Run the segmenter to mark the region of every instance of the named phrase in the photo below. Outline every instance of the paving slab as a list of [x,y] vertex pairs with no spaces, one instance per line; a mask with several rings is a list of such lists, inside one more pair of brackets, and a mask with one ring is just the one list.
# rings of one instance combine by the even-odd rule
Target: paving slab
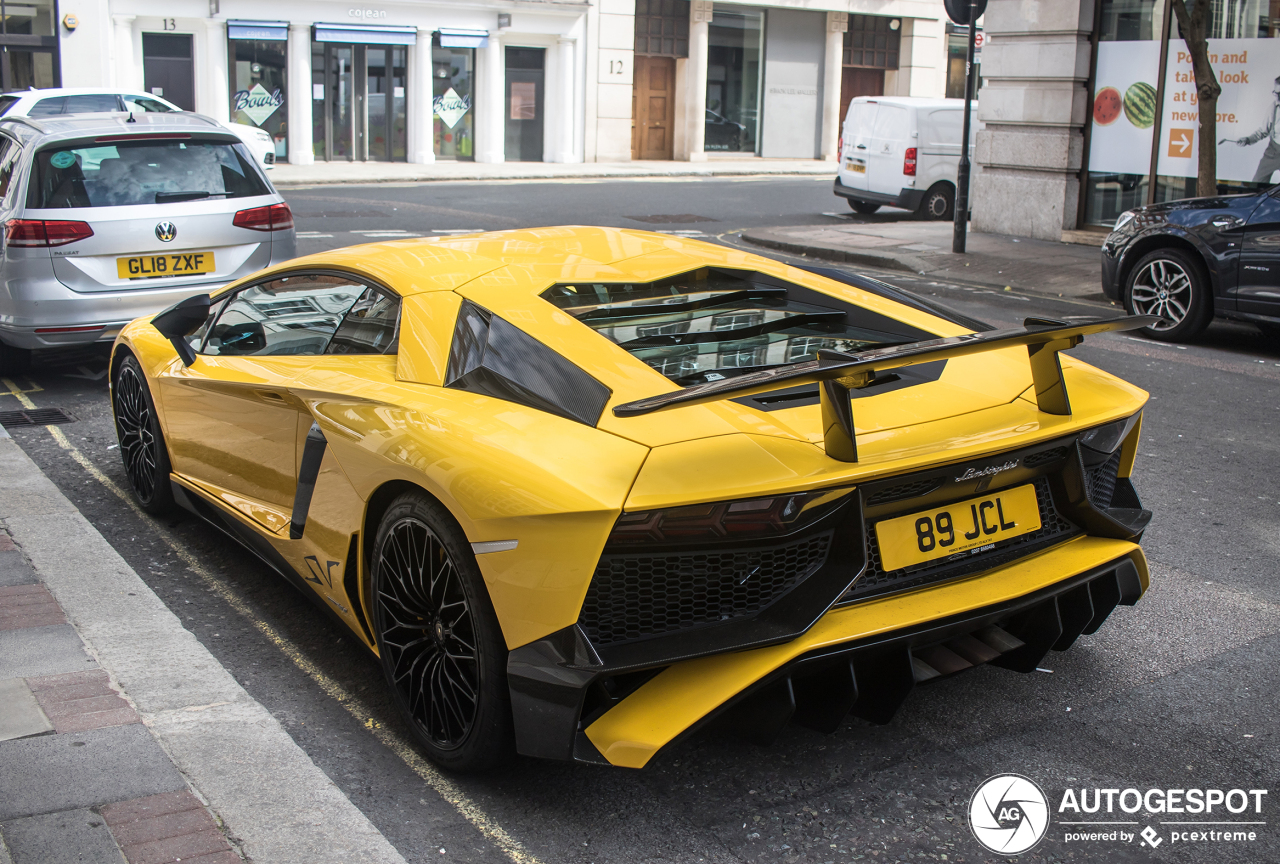
[[[6,587],[37,583],[37,578],[23,557],[20,551],[10,543],[8,548],[0,547],[0,587]],[[7,540],[7,536],[0,531],[0,541]]]
[[136,724],[77,733],[50,735],[0,742],[0,817],[0,821],[110,803],[185,788],[185,783],[163,750],[143,725]]
[[0,824],[0,828],[10,849],[13,864],[122,864],[121,852],[101,816],[88,809],[81,808],[62,812],[22,818]]
[[49,733],[55,728],[38,703],[34,695],[23,680],[15,678],[0,680],[0,741],[10,740]]
[[70,624],[53,625],[0,631],[0,678],[24,678],[85,670],[93,667],[94,661],[86,652],[82,641]]

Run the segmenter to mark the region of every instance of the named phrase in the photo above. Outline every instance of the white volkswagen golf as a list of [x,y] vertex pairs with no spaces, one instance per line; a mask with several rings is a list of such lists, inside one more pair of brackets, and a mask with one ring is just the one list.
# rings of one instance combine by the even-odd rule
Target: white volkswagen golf
[[188,113],[115,114],[33,118],[22,116],[0,118],[0,220],[4,227],[0,279],[0,372],[14,372],[26,366],[32,349],[112,340],[123,324],[296,255],[296,240],[291,211],[241,141],[210,118]]

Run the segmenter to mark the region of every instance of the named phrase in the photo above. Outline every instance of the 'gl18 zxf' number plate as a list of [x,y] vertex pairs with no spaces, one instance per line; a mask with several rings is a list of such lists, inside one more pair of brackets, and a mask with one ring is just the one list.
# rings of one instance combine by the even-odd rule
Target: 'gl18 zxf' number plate
[[214,272],[216,268],[213,251],[185,252],[117,258],[118,278],[123,279],[151,278],[194,275]]
[[917,565],[963,552],[977,550],[989,545],[1038,530],[1041,524],[1035,486],[1025,485],[929,511],[924,511],[880,522],[875,525],[883,569],[889,571]]

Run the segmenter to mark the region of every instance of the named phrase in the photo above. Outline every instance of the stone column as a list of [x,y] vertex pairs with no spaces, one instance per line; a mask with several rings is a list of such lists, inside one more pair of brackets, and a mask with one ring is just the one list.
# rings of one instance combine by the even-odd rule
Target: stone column
[[288,161],[295,165],[309,165],[314,163],[311,36],[310,24],[290,24],[287,47],[287,92],[286,96]]
[[577,74],[576,61],[576,38],[562,37],[557,42],[557,63],[560,82],[559,115],[557,145],[554,158],[549,161],[568,163],[580,161],[575,154],[575,141],[576,115],[575,111]]
[[478,50],[479,81],[476,89],[475,120],[476,125],[475,162],[500,163],[505,162],[505,68],[504,45],[500,34],[491,32],[488,41],[488,46]]
[[690,11],[689,56],[684,70],[685,88],[684,101],[686,108],[684,113],[685,131],[683,138],[686,148],[681,157],[688,161],[706,161],[706,154],[704,150],[709,28],[713,13],[713,0],[691,0]]
[[207,55],[204,64],[205,74],[196,77],[197,111],[224,122],[230,120],[230,104],[227,30],[225,21],[214,19],[205,21],[204,51]]
[[419,164],[433,163],[435,159],[434,148],[434,86],[432,74],[432,29],[419,27],[416,44],[408,49],[408,71],[406,107],[407,112],[408,162]]
[[827,12],[827,34],[824,64],[824,76],[821,157],[824,161],[839,161],[838,145],[842,121],[840,113],[844,34],[848,26],[848,12]]
[[1089,72],[1094,0],[1057,0],[1053,3],[1028,4],[1019,0],[991,0],[984,18],[986,40],[982,52],[983,87],[981,91],[979,117],[986,127],[976,135],[975,161],[981,172],[975,175],[972,196],[973,227],[976,231],[1017,235],[1057,241],[1064,230],[1076,228],[1083,145],[1083,128],[1088,116],[1089,96],[1085,88]]
[[133,30],[136,16],[114,15],[112,19],[114,33],[111,68],[115,86],[122,90],[143,90],[142,74],[136,74],[136,67],[140,67],[141,63],[140,51],[135,52]]

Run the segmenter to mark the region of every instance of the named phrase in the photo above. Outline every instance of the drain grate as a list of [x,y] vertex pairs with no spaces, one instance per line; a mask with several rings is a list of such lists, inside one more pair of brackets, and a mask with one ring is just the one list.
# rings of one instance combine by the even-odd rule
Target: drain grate
[[0,412],[0,424],[7,428],[62,424],[76,422],[77,418],[61,408],[39,408],[26,410],[6,411]]

